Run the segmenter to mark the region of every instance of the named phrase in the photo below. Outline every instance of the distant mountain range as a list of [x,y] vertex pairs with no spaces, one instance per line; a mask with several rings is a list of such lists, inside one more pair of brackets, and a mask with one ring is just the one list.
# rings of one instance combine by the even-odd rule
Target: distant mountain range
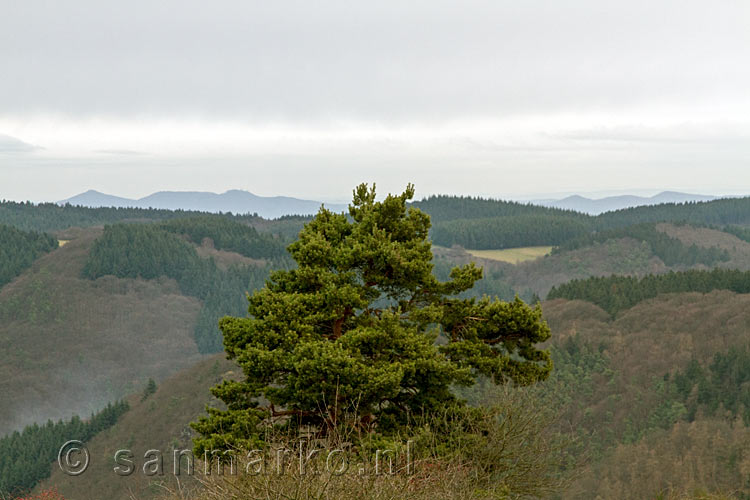
[[574,210],[580,212],[596,215],[604,212],[645,205],[654,205],[666,203],[679,203],[699,201],[708,201],[720,198],[716,196],[693,194],[665,191],[651,197],[645,197],[630,195],[613,196],[597,199],[592,199],[577,195],[570,196],[559,200],[532,200],[531,203],[544,206]]
[[[265,197],[241,190],[231,190],[221,194],[206,192],[172,191],[160,191],[139,199],[131,199],[105,194],[94,190],[90,190],[59,202],[59,204],[69,204],[96,208],[101,207],[126,207],[192,210],[210,212],[231,212],[237,214],[256,213],[265,218],[276,218],[284,215],[307,214],[316,214],[322,202],[281,196]],[[338,212],[346,210],[347,204],[325,204],[326,208]]]
[[[318,201],[300,199],[281,196],[265,197],[241,190],[230,190],[220,194],[208,192],[176,191],[160,191],[139,199],[130,199],[102,193],[94,190],[90,190],[57,203],[91,207],[124,207],[178,209],[211,212],[231,212],[237,214],[256,213],[265,218],[275,218],[285,215],[303,214],[316,214],[322,203]],[[666,191],[651,197],[628,195],[614,196],[596,199],[575,195],[560,199],[550,199],[530,200],[532,204],[573,210],[594,215],[609,211],[639,206],[666,203],[679,203],[691,201],[710,201],[721,197]],[[326,207],[336,212],[345,211],[348,205],[325,203]]]

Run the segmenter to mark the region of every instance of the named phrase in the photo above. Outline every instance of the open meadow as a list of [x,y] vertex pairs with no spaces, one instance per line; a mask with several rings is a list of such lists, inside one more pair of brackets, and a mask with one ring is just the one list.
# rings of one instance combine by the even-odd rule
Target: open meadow
[[467,250],[467,252],[476,257],[516,264],[527,261],[535,260],[549,254],[553,247],[549,246],[532,246],[528,247],[524,247],[493,250]]

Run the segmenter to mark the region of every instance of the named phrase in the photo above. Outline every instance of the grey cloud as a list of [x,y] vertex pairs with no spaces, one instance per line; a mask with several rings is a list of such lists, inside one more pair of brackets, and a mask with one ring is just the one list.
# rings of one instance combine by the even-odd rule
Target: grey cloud
[[42,149],[41,147],[25,142],[17,138],[8,135],[0,134],[0,153],[27,153]]
[[94,153],[110,155],[121,156],[138,156],[147,155],[148,153],[140,151],[124,149],[102,149],[93,151]]
[[613,142],[672,143],[701,143],[719,146],[723,144],[735,143],[746,144],[750,138],[750,125],[744,124],[705,123],[698,125],[690,124],[674,125],[663,127],[633,126],[605,126],[589,129],[581,129],[544,135],[552,139],[584,143],[589,142]]
[[324,1],[159,1],[101,2],[97,0],[46,1],[30,0],[5,4],[0,21],[0,58],[5,76],[0,82],[0,113],[55,112],[85,115],[173,115],[230,117],[250,121],[291,121],[347,119],[394,121],[428,121],[475,116],[501,116],[538,111],[628,109],[637,104],[668,103],[689,105],[697,100],[745,99],[750,83],[750,2],[663,1],[632,0],[626,2],[527,0],[376,2]]
[[[374,1],[132,0],[126,2],[29,0],[3,3],[0,18],[0,123],[3,131],[23,137],[25,130],[48,148],[44,154],[4,154],[0,174],[4,197],[54,200],[89,187],[135,197],[157,190],[212,190],[245,189],[265,195],[284,194],[313,199],[342,199],[359,181],[377,180],[383,191],[400,189],[413,180],[422,193],[448,192],[489,195],[628,189],[672,190],[723,193],[749,187],[750,101],[750,2],[741,0],[617,0],[455,0]],[[281,132],[267,144],[248,133],[248,154],[239,147],[214,150],[207,146],[170,153],[169,139],[180,131],[170,123],[234,127]],[[121,128],[163,122],[164,142],[143,140]],[[0,151],[31,151],[34,146],[0,137]],[[303,137],[308,132],[332,132],[319,143]],[[357,140],[336,133],[346,130],[364,131]],[[365,137],[369,130],[393,132]],[[57,135],[58,125],[70,133]]]

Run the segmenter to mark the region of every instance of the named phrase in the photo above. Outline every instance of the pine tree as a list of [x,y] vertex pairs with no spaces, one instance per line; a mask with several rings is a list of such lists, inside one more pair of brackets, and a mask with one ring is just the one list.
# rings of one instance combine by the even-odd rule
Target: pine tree
[[501,384],[508,381],[526,385],[546,378],[553,366],[548,352],[535,347],[551,335],[539,307],[531,308],[517,297],[514,302],[456,297],[480,279],[483,271],[472,264],[451,270],[449,282],[439,282],[433,274],[429,215],[406,205],[415,192],[411,185],[399,196],[388,195],[384,201],[376,202],[375,189],[363,184],[356,188],[348,216],[322,209],[288,248],[298,268],[273,272],[265,287],[249,297],[249,318],[226,317],[219,323],[228,357],[237,361],[244,371],[244,380],[226,381],[212,389],[212,393],[228,405],[226,410],[208,407],[208,415],[192,425],[202,436],[195,440],[195,451],[256,447],[263,442],[262,426],[270,422],[290,427],[310,426],[323,435],[339,425],[388,435],[404,428],[411,414],[427,415],[461,404],[450,388],[455,385],[470,386],[482,374]]
[[146,399],[157,391],[157,385],[154,379],[153,378],[149,378],[148,382],[145,388],[144,389],[141,399],[142,401],[146,400]]

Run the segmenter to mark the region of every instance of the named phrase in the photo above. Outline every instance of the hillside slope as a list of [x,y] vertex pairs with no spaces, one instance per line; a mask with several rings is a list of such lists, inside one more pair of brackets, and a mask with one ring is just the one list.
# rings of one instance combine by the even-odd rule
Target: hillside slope
[[201,304],[198,300],[182,295],[173,280],[161,279],[148,281],[104,277],[94,281],[83,279],[81,273],[88,251],[99,230],[92,229],[69,233],[70,242],[37,260],[30,269],[0,291],[0,396],[0,435],[35,421],[68,417],[74,414],[86,415],[143,386],[150,377],[159,380],[201,359],[193,338],[193,329]]
[[[140,394],[135,394],[128,398],[131,407],[113,427],[99,434],[87,444],[91,457],[90,466],[83,475],[75,477],[65,475],[54,463],[51,477],[36,487],[39,491],[54,487],[68,499],[83,500],[124,500],[150,498],[165,491],[158,484],[175,487],[176,483],[173,472],[173,450],[192,449],[192,432],[188,424],[204,413],[206,404],[216,404],[208,389],[220,382],[223,378],[230,377],[238,368],[220,354],[209,357],[173,375],[160,383],[155,393],[143,400]],[[144,457],[147,451],[152,449],[160,450],[163,454],[164,476],[149,476],[143,473]],[[121,449],[131,449],[136,470],[129,476],[118,475],[114,470],[114,454]],[[187,459],[183,458],[180,480],[183,486],[191,483],[187,473]]]
[[[485,268],[485,276],[494,276],[496,281],[528,298],[533,294],[544,298],[552,287],[577,279],[615,274],[641,277],[647,274],[656,274],[691,269],[708,269],[701,263],[688,265],[677,262],[670,266],[657,256],[646,242],[627,237],[610,239],[600,242],[594,241],[580,248],[558,251],[544,257],[515,264],[477,257],[458,247],[451,248],[433,247],[436,257],[455,263],[475,262]],[[717,249],[727,254],[729,260],[716,262],[715,266],[729,269],[750,270],[750,244],[733,235],[719,230],[702,227],[662,223],[656,225],[656,230],[682,243],[687,250],[691,245],[704,249]]]
[[[664,408],[680,408],[682,404],[668,391],[668,381],[694,360],[707,366],[716,355],[748,342],[750,323],[750,296],[719,291],[708,294],[689,293],[667,295],[642,303],[615,320],[594,305],[578,301],[555,300],[543,303],[545,315],[555,335],[551,342],[557,360],[553,377],[542,385],[540,393],[561,414],[561,430],[578,438],[578,445],[588,455],[588,464],[563,498],[578,499],[611,498],[651,498],[670,489],[692,493],[698,486],[721,491],[745,491],[742,481],[749,461],[742,457],[742,446],[750,442],[750,429],[741,422],[720,414],[699,414],[691,421],[681,412],[665,413]],[[65,476],[55,466],[51,477],[40,488],[57,487],[68,499],[109,499],[152,498],[177,485],[173,473],[173,450],[189,449],[192,432],[186,424],[204,411],[203,406],[211,398],[207,389],[223,378],[234,378],[238,373],[236,366],[219,355],[212,356],[162,382],[156,393],[142,402],[138,393],[129,399],[131,408],[114,427],[96,436],[89,444],[91,467],[80,477]],[[113,453],[124,448],[132,450],[136,472],[124,478],[114,473]],[[142,472],[145,452],[151,448],[163,451],[164,476],[148,476]],[[194,485],[184,475],[184,462],[181,485]]]
[[671,237],[679,240],[685,245],[694,245],[704,248],[715,247],[727,251],[730,258],[727,262],[716,263],[718,267],[746,270],[750,269],[750,243],[742,240],[736,236],[716,229],[686,225],[677,225],[666,223],[659,223],[656,228]]
[[[566,498],[651,498],[672,488],[688,492],[691,488],[706,487],[714,490],[750,492],[750,483],[746,483],[749,460],[741,446],[750,441],[750,429],[738,415],[719,408],[715,411],[694,398],[695,391],[686,401],[675,389],[674,382],[694,362],[705,368],[733,348],[746,348],[750,339],[750,295],[715,290],[707,294],[694,293],[668,294],[640,303],[614,319],[595,305],[579,301],[556,300],[543,303],[544,314],[553,332],[557,354],[555,371],[549,383],[562,416],[563,428],[577,436],[589,457],[589,465]],[[692,415],[688,408],[697,403],[698,412]]]
[[669,268],[640,242],[630,239],[619,239],[571,251],[514,264],[474,256],[460,248],[436,248],[434,252],[438,259],[444,259],[452,263],[461,264],[472,261],[484,268],[485,277],[495,277],[496,281],[503,283],[528,299],[532,293],[544,298],[552,287],[571,280],[595,276],[603,276],[615,273],[640,276],[645,274],[666,272]]
[[48,234],[22,231],[10,226],[0,224],[0,289],[30,266],[40,256],[58,247],[58,241],[52,236]]

